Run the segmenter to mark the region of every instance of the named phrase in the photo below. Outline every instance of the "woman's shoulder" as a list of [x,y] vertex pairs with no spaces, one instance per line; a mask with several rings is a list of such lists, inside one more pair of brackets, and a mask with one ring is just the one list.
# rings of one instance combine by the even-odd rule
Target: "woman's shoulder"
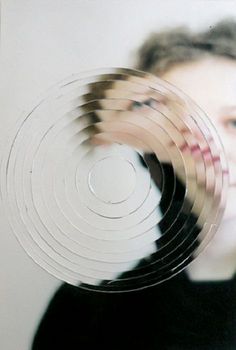
[[[34,340],[33,350],[50,349],[63,349],[68,348],[72,349],[82,347],[88,348],[92,347],[96,348],[98,344],[105,349],[110,348],[110,343],[116,341],[112,348],[116,349],[121,348],[124,340],[134,349],[139,342],[148,342],[147,338],[152,332],[152,327],[149,322],[153,309],[152,303],[146,292],[111,293],[107,293],[91,291],[78,287],[71,286],[67,284],[63,284],[56,292],[49,305],[41,321]],[[155,329],[158,321],[157,319]]]

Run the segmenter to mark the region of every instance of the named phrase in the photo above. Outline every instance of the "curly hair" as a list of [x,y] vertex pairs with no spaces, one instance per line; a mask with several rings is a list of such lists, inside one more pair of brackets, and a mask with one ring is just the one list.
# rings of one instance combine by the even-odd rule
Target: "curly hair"
[[150,72],[158,75],[166,71],[175,64],[199,59],[209,55],[222,56],[233,59],[236,59],[236,21],[229,19],[225,19],[211,26],[206,30],[194,33],[188,28],[183,26],[173,28],[156,33],[152,33],[143,44],[138,51],[138,61],[136,65],[137,69]]
[[[164,73],[171,67],[176,64],[197,60],[209,56],[223,56],[232,59],[236,59],[236,21],[232,19],[225,19],[213,25],[206,30],[193,32],[186,26],[175,27],[160,31],[155,33],[151,33],[137,51],[137,62],[134,68],[143,71],[152,73],[156,75],[160,75]],[[113,81],[102,82],[98,81],[90,85],[90,90],[88,94],[83,96],[85,103],[93,99],[97,100],[96,104],[100,105],[98,99],[104,98],[108,89],[112,88]],[[84,109],[90,107],[85,104]]]

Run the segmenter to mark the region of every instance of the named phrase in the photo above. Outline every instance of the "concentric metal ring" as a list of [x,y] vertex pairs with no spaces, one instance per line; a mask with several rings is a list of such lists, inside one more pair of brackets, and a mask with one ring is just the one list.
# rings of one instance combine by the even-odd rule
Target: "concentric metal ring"
[[109,292],[135,290],[159,283],[175,275],[191,262],[207,244],[219,225],[225,205],[228,180],[227,164],[221,143],[215,129],[205,114],[186,96],[175,87],[150,74],[128,69],[115,68],[101,70],[73,77],[60,84],[23,119],[12,132],[6,145],[1,168],[1,193],[8,218],[15,233],[28,254],[41,266],[59,279],[83,288]]

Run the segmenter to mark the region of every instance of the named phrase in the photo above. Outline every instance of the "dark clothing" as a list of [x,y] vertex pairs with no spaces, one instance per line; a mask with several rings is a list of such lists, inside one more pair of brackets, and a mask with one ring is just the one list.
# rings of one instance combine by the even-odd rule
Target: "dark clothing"
[[[108,350],[153,350],[236,350],[236,277],[229,281],[215,282],[191,282],[186,273],[182,272],[164,283],[140,291],[119,293],[105,293],[85,290],[64,284],[57,292],[50,304],[35,336],[32,350],[74,350],[97,349]],[[187,256],[200,244],[197,238],[201,228],[196,225],[197,217],[188,214],[191,205],[185,197],[186,191],[185,185],[176,178],[174,182],[172,167],[168,164],[162,164],[162,168],[157,168],[157,162],[153,154],[145,157],[156,185],[162,192],[160,207],[164,215],[159,225],[160,230],[163,235],[157,242],[157,252],[151,256],[151,261],[155,261],[159,254],[164,254],[166,249],[175,249],[174,255],[183,259],[183,251]],[[173,254],[165,254],[155,267],[156,271],[164,265],[173,262]],[[130,277],[135,276],[136,271],[128,271],[123,276]],[[168,184],[162,184],[159,179],[168,179]],[[141,261],[139,265],[145,267],[148,262]],[[178,261],[174,260],[174,267],[178,266]],[[167,248],[165,246],[167,237],[169,243]],[[161,172],[165,173],[161,177]]]
[[91,292],[65,284],[59,289],[51,302],[34,339],[33,350],[62,349],[101,349],[106,350],[138,349],[149,350],[153,349],[168,350],[236,350],[236,276],[233,280],[218,282],[191,282],[184,271],[180,274],[162,284],[139,291],[122,293],[111,293]]

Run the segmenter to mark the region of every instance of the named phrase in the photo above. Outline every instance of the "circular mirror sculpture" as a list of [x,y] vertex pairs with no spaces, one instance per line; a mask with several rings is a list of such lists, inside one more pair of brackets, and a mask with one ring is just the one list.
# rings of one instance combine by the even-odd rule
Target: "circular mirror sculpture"
[[122,292],[141,289],[160,283],[182,271],[206,246],[216,231],[222,217],[226,200],[228,181],[228,168],[222,145],[215,129],[206,115],[193,101],[171,84],[145,72],[119,68],[109,68],[74,76],[60,84],[27,115],[19,121],[8,137],[1,162],[1,195],[11,227],[27,253],[42,267],[59,279],[82,288],[106,292]]

